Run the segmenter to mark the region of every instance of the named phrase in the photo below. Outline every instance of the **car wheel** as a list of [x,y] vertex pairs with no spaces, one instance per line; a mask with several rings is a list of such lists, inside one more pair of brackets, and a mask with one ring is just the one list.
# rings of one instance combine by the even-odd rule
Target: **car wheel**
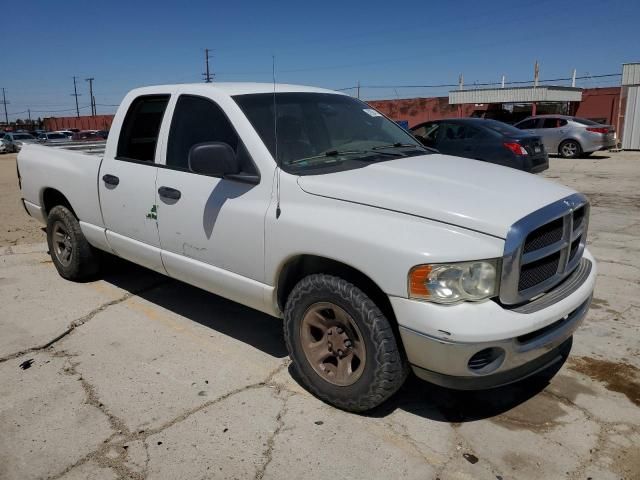
[[404,382],[408,373],[408,364],[399,348],[392,328],[387,318],[368,296],[354,285],[338,277],[322,274],[314,274],[303,279],[294,288],[287,300],[284,317],[285,339],[295,373],[307,389],[320,399],[341,409],[354,412],[369,410],[381,404],[394,394]]
[[97,253],[87,241],[80,228],[79,222],[70,210],[63,206],[55,206],[49,213],[47,221],[47,242],[51,258],[60,275],[64,278],[70,280],[82,280],[90,277],[97,273],[99,265]]
[[573,140],[565,140],[560,144],[559,149],[559,154],[564,158],[578,158],[582,154],[582,150],[580,145],[577,141]]

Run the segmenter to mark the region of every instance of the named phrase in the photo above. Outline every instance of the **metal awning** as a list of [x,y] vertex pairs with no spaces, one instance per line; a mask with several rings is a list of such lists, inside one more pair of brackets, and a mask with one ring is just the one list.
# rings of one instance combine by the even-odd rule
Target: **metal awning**
[[477,89],[455,90],[449,92],[449,104],[517,103],[544,102],[580,102],[582,99],[582,90],[578,88],[558,86],[540,86],[534,87],[529,87],[498,88],[482,89]]

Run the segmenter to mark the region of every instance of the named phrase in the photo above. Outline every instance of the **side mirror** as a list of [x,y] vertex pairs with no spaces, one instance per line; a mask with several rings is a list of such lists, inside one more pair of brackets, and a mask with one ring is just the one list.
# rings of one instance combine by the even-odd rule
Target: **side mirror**
[[193,145],[188,153],[188,164],[191,171],[202,174],[221,177],[225,175],[230,175],[238,174],[240,171],[234,150],[227,143],[219,142],[206,142]]

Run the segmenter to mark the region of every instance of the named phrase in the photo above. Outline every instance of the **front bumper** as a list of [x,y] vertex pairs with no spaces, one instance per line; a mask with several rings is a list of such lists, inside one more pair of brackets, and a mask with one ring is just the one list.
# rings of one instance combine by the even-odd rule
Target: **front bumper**
[[491,388],[520,380],[545,368],[562,358],[561,354],[586,315],[590,305],[596,274],[595,262],[589,253],[585,251],[584,268],[576,270],[576,277],[568,279],[554,290],[539,299],[520,307],[508,309],[492,301],[475,304],[465,303],[453,306],[447,306],[396,298],[390,299],[400,326],[400,333],[404,347],[415,374],[422,379],[444,386],[461,389],[480,389]]

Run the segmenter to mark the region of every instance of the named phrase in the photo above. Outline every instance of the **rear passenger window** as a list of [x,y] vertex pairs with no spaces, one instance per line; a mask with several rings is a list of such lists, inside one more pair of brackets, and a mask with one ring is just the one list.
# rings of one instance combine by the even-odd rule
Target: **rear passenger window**
[[117,149],[117,158],[123,160],[132,160],[148,162],[154,162],[157,142],[160,128],[165,111],[170,95],[150,95],[136,98],[130,106],[123,123]]
[[198,143],[211,142],[220,142],[227,143],[236,153],[236,157],[240,165],[240,171],[247,173],[257,173],[252,160],[235,130],[220,107],[211,100],[197,96],[181,95],[177,101],[171,125],[167,150],[166,165],[182,170],[189,170],[188,163],[189,150]]

